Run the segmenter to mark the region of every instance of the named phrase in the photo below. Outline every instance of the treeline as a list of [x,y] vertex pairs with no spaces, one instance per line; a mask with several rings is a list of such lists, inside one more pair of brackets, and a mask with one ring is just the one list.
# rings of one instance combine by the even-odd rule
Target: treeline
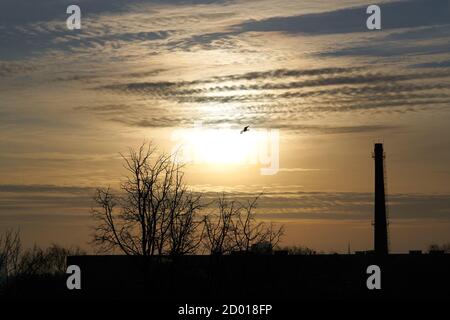
[[13,291],[23,286],[19,284],[42,279],[55,279],[59,277],[64,277],[66,270],[66,257],[73,255],[85,255],[84,251],[77,247],[64,248],[56,244],[53,244],[46,248],[42,248],[35,245],[30,248],[23,248],[20,237],[19,231],[8,230],[0,235],[0,295],[11,295]]
[[428,248],[429,251],[441,251],[445,253],[450,253],[450,241],[449,243],[438,245],[440,244],[431,244]]

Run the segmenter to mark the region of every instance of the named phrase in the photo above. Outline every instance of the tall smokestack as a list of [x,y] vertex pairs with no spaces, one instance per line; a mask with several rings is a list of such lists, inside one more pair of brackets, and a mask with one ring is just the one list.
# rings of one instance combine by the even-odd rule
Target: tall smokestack
[[376,254],[384,255],[388,254],[388,241],[387,220],[385,198],[385,191],[384,168],[384,160],[383,143],[376,143],[374,148],[374,152],[373,157],[375,160],[375,208],[374,213],[375,217],[374,226],[374,250]]

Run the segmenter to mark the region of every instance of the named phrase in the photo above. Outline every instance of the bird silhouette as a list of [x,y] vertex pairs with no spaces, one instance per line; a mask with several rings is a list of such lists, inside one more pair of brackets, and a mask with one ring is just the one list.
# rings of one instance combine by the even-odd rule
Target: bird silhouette
[[240,134],[245,133],[243,132],[248,132],[249,130],[249,126],[245,126],[243,130],[241,130]]

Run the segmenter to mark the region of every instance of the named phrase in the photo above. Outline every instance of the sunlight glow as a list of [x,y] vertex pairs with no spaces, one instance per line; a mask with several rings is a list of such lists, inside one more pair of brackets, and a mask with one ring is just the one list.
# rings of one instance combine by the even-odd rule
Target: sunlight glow
[[176,140],[180,142],[174,147],[173,151],[177,153],[177,157],[178,161],[195,163],[239,165],[240,164],[256,164],[260,162],[261,157],[269,153],[268,148],[270,145],[270,134],[264,130],[252,130],[242,133],[237,129],[224,128],[220,129],[206,129],[199,127],[193,129],[177,130],[172,136],[172,140]]

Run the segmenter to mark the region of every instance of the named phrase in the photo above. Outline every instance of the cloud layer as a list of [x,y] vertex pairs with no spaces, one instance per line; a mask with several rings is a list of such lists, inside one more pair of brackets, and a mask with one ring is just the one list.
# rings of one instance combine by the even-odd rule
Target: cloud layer
[[[258,217],[262,219],[285,220],[323,219],[340,220],[371,220],[373,213],[373,194],[369,193],[345,192],[332,192],[268,191],[263,193],[258,203]],[[25,215],[29,214],[46,215],[55,214],[59,216],[74,214],[85,216],[89,215],[94,189],[85,187],[48,185],[0,185],[0,216],[6,217],[14,214]],[[388,201],[390,219],[450,219],[450,195],[444,194],[429,195],[419,194],[391,194]],[[244,201],[255,196],[252,192],[225,192],[227,197]],[[204,192],[203,197],[205,202],[209,203],[217,198],[219,194],[212,192]]]

